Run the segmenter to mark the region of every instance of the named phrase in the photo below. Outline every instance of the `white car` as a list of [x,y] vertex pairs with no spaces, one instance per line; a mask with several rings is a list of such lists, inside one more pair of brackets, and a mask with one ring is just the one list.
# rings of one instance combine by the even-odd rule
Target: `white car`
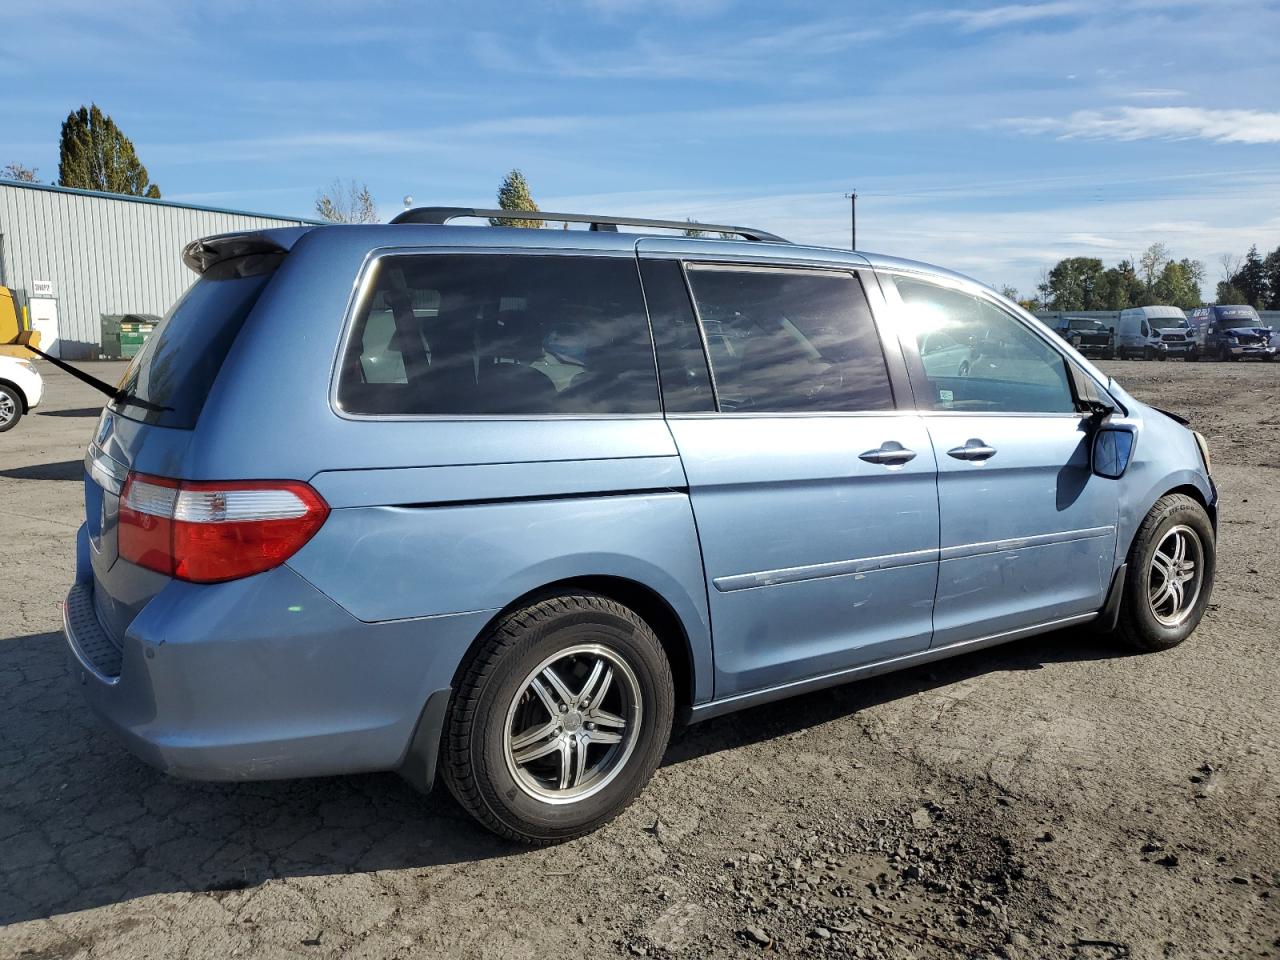
[[24,414],[39,404],[43,391],[43,380],[33,363],[25,359],[0,355],[0,434],[15,427]]

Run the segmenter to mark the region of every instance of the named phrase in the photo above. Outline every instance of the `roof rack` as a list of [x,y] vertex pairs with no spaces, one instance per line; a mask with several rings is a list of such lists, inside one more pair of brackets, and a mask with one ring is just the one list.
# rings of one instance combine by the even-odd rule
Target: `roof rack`
[[421,207],[407,210],[391,220],[391,224],[444,224],[459,218],[526,219],[570,223],[587,223],[592,231],[617,232],[618,226],[627,226],[679,230],[696,230],[740,236],[749,241],[787,243],[785,239],[767,232],[747,227],[686,221],[604,216],[533,211],[450,207]]

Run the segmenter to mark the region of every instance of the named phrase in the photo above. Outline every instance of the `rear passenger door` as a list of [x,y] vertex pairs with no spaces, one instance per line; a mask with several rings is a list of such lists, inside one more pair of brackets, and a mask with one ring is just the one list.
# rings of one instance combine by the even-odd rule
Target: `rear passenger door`
[[923,650],[929,643],[937,566],[938,524],[935,462],[921,418],[896,409],[890,371],[862,280],[855,269],[707,262],[643,254],[640,266],[655,337],[666,416],[682,457],[702,549],[713,631],[716,700],[740,695]]
[[[882,276],[887,298],[898,309],[917,401],[927,424],[937,462],[941,531],[939,581],[934,613],[935,647],[1009,633],[1096,612],[1104,603],[1116,550],[1117,483],[1091,474],[1089,421],[1077,411],[1064,356],[1025,323],[988,298],[962,286],[906,275]],[[963,373],[939,370],[918,353],[942,331],[970,348],[971,358]]]

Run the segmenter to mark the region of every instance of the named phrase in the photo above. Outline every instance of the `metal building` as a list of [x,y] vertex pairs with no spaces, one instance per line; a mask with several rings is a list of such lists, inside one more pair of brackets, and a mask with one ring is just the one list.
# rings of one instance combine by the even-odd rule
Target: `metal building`
[[0,285],[12,288],[21,303],[50,292],[55,301],[62,357],[70,359],[96,358],[99,353],[102,315],[137,313],[163,315],[195,279],[181,261],[180,252],[189,241],[218,233],[303,224],[312,221],[0,179]]

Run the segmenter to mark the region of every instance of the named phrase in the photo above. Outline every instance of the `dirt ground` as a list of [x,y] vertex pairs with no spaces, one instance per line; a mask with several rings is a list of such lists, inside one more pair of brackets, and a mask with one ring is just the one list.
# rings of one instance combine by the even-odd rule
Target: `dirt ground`
[[[1206,621],[1191,641],[1168,653],[1128,656],[1088,628],[1038,638],[716,720],[678,733],[653,783],[622,818],[592,837],[536,852],[502,843],[471,823],[442,788],[422,799],[393,775],[245,785],[189,784],[168,779],[135,761],[95,724],[65,666],[59,607],[73,573],[73,535],[81,514],[80,458],[98,413],[96,393],[48,369],[48,404],[0,440],[0,958],[338,957],[831,956],[914,958],[1280,957],[1280,588],[1274,573],[1280,542],[1280,366],[1166,363],[1105,364],[1135,395],[1191,417],[1209,438],[1223,501],[1218,586]],[[102,364],[95,371],[114,380],[120,367]]]

